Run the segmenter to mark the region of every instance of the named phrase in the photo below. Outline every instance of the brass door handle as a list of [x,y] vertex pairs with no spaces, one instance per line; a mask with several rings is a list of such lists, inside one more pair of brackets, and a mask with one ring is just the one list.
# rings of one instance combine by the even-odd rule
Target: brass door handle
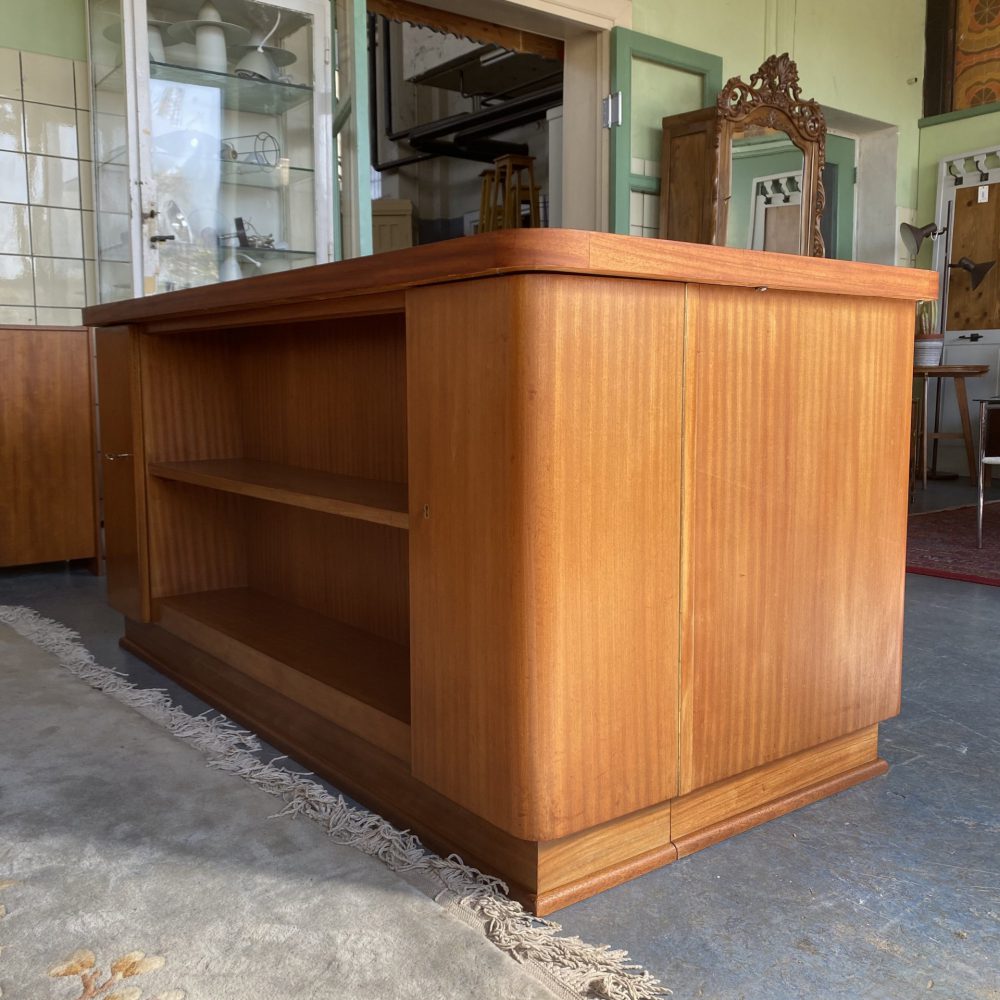
[[103,455],[110,462],[127,460],[133,456],[129,453],[112,453],[108,452]]

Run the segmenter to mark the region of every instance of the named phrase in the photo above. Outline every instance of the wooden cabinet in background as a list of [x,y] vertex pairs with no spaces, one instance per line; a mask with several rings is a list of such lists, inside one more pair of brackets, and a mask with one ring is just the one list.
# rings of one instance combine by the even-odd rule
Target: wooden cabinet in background
[[123,564],[126,646],[435,848],[502,876],[535,912],[546,913],[885,770],[877,749],[877,723],[898,711],[914,300],[934,297],[933,273],[570,231],[516,230],[87,310],[88,321],[109,328],[99,339],[101,375],[121,402],[105,445],[128,450],[118,504],[109,507],[109,559]]
[[90,332],[82,327],[0,327],[0,567],[91,558],[96,569],[98,534],[96,511],[94,417]]
[[662,122],[661,174],[659,238],[695,243],[725,244],[724,227],[720,230],[718,196],[720,161],[719,132],[721,121],[717,108],[713,106],[664,118]]

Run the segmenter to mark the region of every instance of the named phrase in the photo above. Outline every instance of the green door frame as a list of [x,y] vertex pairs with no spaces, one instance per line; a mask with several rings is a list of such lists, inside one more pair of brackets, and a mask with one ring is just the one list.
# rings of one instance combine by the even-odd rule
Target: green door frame
[[616,27],[611,30],[611,92],[621,92],[622,121],[620,125],[610,127],[610,201],[609,224],[611,233],[629,234],[629,212],[630,192],[635,191],[658,194],[660,189],[659,179],[631,173],[631,113],[632,109],[631,66],[633,59],[639,59],[702,76],[703,106],[713,105],[722,86],[722,60],[719,56],[682,46],[628,29]]
[[[371,165],[370,136],[367,115],[369,104],[369,88],[367,46],[367,12],[365,0],[342,0],[347,12],[347,25],[337,24],[338,3],[332,3],[334,38],[331,43],[335,65],[341,50],[336,35],[343,33],[350,52],[348,78],[352,84],[348,93],[334,98],[332,125],[334,160],[330,210],[333,214],[334,260],[340,260],[348,256],[364,256],[372,254]],[[341,210],[342,184],[347,184],[347,194],[354,202],[348,218],[353,219],[353,232],[343,233],[344,215]],[[341,165],[338,149],[340,133],[351,126],[352,152]]]
[[[828,247],[826,255],[848,260],[853,259],[854,226],[855,172],[856,142],[854,138],[828,133],[826,137],[826,163],[837,163],[838,171],[837,195],[836,244],[833,254]],[[826,197],[830,199],[830,191]]]

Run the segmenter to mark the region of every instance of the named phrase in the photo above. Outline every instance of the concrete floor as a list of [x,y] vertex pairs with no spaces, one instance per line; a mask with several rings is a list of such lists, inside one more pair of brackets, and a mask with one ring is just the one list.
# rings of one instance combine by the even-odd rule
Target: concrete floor
[[[910,1000],[921,997],[961,1000],[1000,1000],[1000,588],[908,575],[903,711],[882,728],[882,752],[892,766],[889,774],[777,820],[561,912],[556,917],[567,933],[624,948],[682,998],[790,1000]],[[80,569],[60,567],[0,571],[0,603],[27,605],[76,629],[101,663],[126,671],[140,684],[164,688],[191,713],[204,710],[202,703],[117,647],[121,619],[103,603],[103,583]],[[969,501],[951,496],[952,486],[934,484],[939,506]]]

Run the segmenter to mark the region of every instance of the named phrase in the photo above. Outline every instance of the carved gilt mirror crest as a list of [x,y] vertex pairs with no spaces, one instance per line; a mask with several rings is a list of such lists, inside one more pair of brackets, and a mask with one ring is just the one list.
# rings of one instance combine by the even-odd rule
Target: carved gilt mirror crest
[[825,154],[826,127],[822,109],[816,101],[802,98],[796,63],[787,54],[770,56],[745,83],[740,77],[731,78],[718,95],[718,167],[715,186],[716,218],[715,242],[726,245],[824,257],[824,243],[820,227],[825,200],[822,177]]

